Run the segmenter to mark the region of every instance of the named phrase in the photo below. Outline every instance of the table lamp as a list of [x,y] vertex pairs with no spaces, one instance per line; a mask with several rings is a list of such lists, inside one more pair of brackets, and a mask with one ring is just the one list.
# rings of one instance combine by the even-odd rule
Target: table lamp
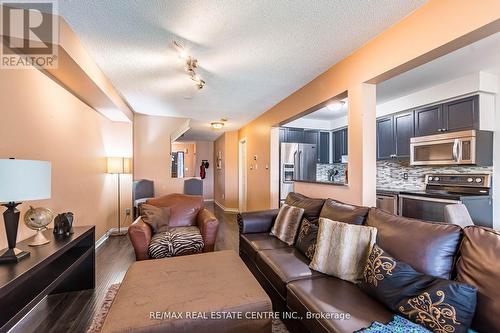
[[3,215],[8,244],[8,249],[0,251],[0,263],[17,262],[29,256],[29,252],[20,250],[16,248],[17,235],[20,213],[16,207],[24,201],[29,201],[47,199],[51,198],[51,162],[42,161],[8,159],[0,159],[0,203],[7,208]]
[[110,233],[109,236],[122,236],[126,234],[126,231],[121,231],[121,210],[120,187],[120,174],[128,174],[132,173],[132,159],[124,157],[107,157],[107,173],[112,174],[117,174],[118,192],[118,215],[117,219],[118,229]]

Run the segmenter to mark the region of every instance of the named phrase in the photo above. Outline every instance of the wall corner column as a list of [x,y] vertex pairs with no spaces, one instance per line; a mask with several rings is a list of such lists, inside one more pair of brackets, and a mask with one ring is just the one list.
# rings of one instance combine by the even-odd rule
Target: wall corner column
[[359,83],[350,87],[348,91],[349,113],[349,129],[348,134],[349,148],[349,164],[348,168],[349,182],[349,186],[357,190],[357,203],[368,207],[376,205],[376,84]]

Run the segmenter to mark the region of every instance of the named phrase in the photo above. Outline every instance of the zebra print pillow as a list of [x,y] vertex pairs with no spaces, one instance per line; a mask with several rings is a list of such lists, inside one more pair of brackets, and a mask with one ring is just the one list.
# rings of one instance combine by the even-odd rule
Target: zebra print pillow
[[193,226],[188,227],[176,227],[172,228],[168,231],[156,233],[152,238],[148,250],[150,258],[156,259],[175,256],[193,254],[202,252],[204,244],[200,231],[197,227]]

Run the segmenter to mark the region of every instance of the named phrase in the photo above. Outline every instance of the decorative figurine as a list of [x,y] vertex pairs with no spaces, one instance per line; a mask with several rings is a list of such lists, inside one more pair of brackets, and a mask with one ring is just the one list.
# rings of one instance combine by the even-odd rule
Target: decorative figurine
[[60,214],[55,218],[54,223],[54,229],[53,233],[57,236],[61,236],[64,238],[69,237],[69,235],[73,233],[72,226],[74,216],[72,212],[67,212],[65,213]]

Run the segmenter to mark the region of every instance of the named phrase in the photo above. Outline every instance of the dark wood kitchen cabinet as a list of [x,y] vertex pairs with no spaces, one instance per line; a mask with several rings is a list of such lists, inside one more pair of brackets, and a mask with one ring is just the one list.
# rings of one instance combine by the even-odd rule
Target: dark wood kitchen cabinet
[[435,134],[439,134],[443,128],[442,105],[436,105],[417,109],[415,111],[415,132],[416,136],[423,136]]
[[479,129],[479,96],[475,95],[441,104],[422,108],[415,110],[415,136],[421,136],[457,131],[475,129]]
[[333,163],[341,163],[342,161],[342,155],[347,155],[348,146],[347,137],[347,128],[342,129],[338,130],[332,132],[332,149]]
[[286,133],[285,138],[286,136],[286,142],[293,143],[303,143],[304,141],[304,131],[303,129],[295,128],[286,128]]
[[377,160],[382,160],[394,158],[403,159],[408,159],[410,156],[410,139],[415,135],[414,120],[414,113],[411,111],[377,119]]
[[319,132],[319,151],[318,162],[323,164],[327,164],[329,163],[330,155],[330,133],[328,132]]
[[376,140],[377,156],[377,160],[383,160],[393,158],[394,153],[395,149],[394,132],[394,118],[391,116],[377,119],[376,124],[376,128],[377,136]]
[[304,143],[313,144],[318,144],[319,131],[317,130],[304,130]]
[[414,111],[406,113],[398,114],[393,116],[394,140],[394,154],[396,158],[401,159],[410,159],[410,139],[415,136],[414,119]]
[[479,129],[479,110],[478,106],[479,102],[479,96],[476,95],[443,104],[442,110],[443,114],[443,128],[446,131],[459,131],[473,129]]
[[279,128],[279,141],[280,143],[284,142],[288,142],[286,140],[286,128]]

